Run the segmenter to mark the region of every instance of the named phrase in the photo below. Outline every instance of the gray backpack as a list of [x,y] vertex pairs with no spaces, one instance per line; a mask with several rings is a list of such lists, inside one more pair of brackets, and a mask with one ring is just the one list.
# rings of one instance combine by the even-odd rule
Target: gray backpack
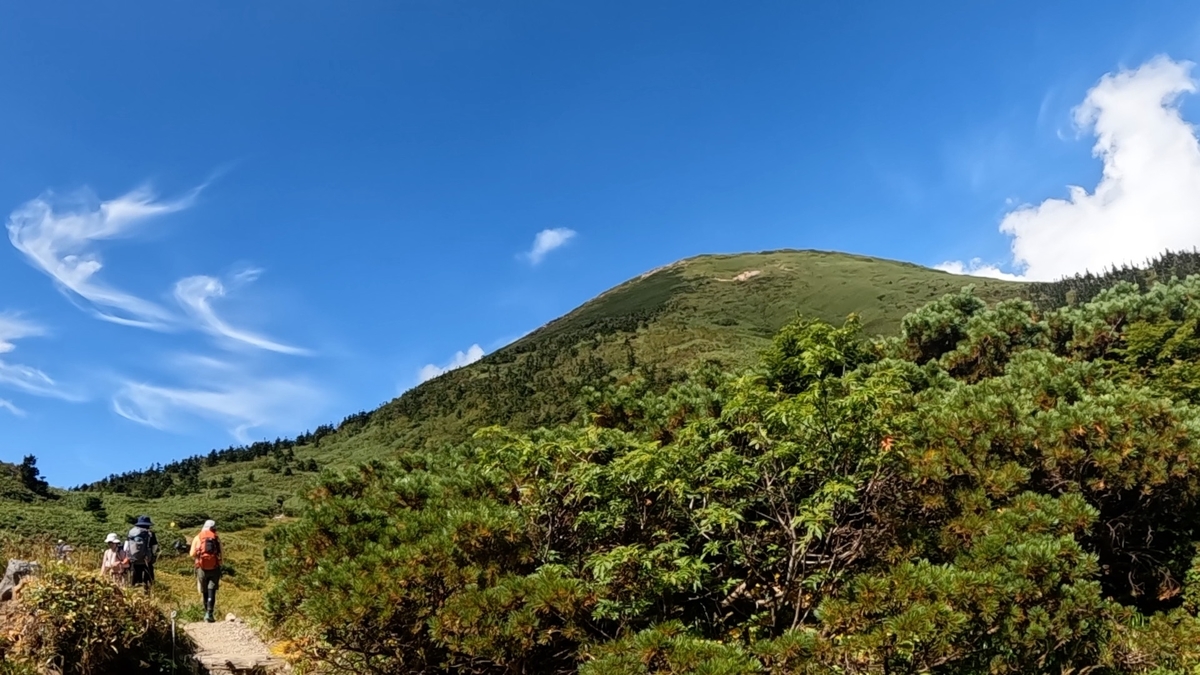
[[142,527],[138,533],[129,539],[128,553],[130,561],[134,564],[139,564],[143,565],[147,563],[150,555],[150,532]]

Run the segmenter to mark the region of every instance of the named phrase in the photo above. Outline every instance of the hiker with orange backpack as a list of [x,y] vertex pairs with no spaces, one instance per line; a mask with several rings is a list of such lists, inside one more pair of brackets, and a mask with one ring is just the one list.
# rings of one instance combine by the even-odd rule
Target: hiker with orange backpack
[[204,621],[214,623],[215,600],[221,575],[222,550],[220,541],[215,530],[215,522],[207,519],[198,535],[193,538],[190,549],[190,555],[195,561],[197,584],[205,609]]

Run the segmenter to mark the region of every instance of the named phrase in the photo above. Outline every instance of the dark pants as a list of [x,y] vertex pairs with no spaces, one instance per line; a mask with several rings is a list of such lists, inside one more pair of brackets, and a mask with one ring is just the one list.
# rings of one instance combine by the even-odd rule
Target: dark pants
[[135,563],[131,565],[132,578],[131,582],[133,586],[145,586],[147,589],[154,580],[154,571],[152,565]]
[[206,612],[213,612],[215,609],[215,600],[221,576],[220,568],[209,570],[204,570],[197,567],[196,574],[198,589],[203,599],[204,607]]

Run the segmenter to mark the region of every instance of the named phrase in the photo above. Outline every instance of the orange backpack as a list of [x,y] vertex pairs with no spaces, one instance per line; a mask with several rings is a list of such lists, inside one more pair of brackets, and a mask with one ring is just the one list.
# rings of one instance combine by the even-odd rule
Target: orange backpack
[[211,530],[203,530],[199,535],[198,556],[196,566],[203,570],[212,570],[217,568],[220,563],[220,547],[219,540],[215,532]]

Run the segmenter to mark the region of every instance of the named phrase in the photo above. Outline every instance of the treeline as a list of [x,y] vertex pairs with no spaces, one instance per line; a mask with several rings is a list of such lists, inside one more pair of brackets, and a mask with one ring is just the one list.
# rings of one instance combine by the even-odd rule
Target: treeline
[[403,451],[393,463],[375,462],[323,477],[297,520],[268,534],[269,617],[315,665],[335,672],[636,675],[698,673],[826,674],[1194,673],[1200,662],[1200,276],[1143,290],[1123,282],[1088,301],[1046,312],[1021,299],[988,306],[968,290],[945,297],[905,317],[900,336],[870,339],[853,319],[842,326],[800,320],[782,329],[755,369],[732,375],[710,367],[664,389],[636,378],[589,394],[589,413],[573,424],[529,432],[492,428],[455,447]]
[[1114,266],[1095,274],[1091,271],[1051,282],[1036,282],[1029,285],[1027,292],[1029,298],[1039,309],[1048,310],[1090,302],[1104,290],[1119,282],[1130,282],[1144,292],[1156,283],[1185,278],[1191,275],[1200,274],[1200,250],[1177,252],[1166,252],[1139,265]]
[[222,450],[215,449],[204,455],[195,455],[166,464],[156,464],[145,469],[113,474],[103,479],[73,488],[74,491],[128,494],[151,498],[173,495],[195,494],[206,488],[232,488],[231,481],[205,481],[200,478],[201,469],[226,464],[242,463],[269,457],[267,471],[291,475],[293,471],[316,471],[320,468],[313,459],[297,461],[294,449],[303,446],[318,446],[323,439],[341,430],[357,429],[366,425],[371,419],[371,413],[365,411],[348,416],[337,426],[323,425],[290,439],[278,438],[273,441],[260,441],[245,445],[231,446]]

